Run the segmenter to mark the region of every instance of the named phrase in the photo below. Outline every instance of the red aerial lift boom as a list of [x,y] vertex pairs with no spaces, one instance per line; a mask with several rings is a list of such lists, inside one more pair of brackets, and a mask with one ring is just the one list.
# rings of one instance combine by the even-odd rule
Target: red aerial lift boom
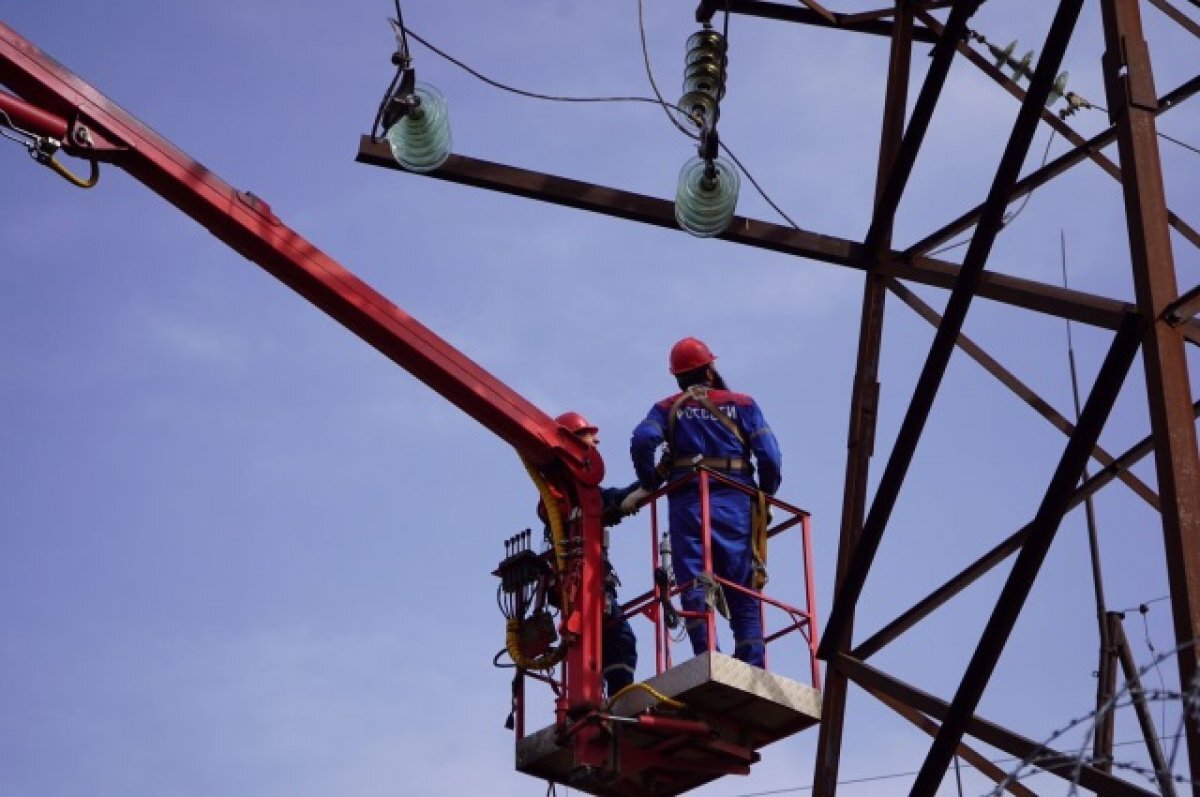
[[[606,716],[600,688],[603,588],[603,536],[600,489],[605,467],[599,453],[285,225],[262,199],[229,185],[5,25],[0,22],[0,88],[0,125],[22,137],[35,158],[80,185],[92,182],[101,163],[119,167],[209,230],[213,235],[268,272],[514,447],[538,478],[553,487],[572,520],[571,555],[565,560],[575,597],[558,627],[566,646],[562,677],[556,687],[556,722],[546,733],[534,736],[524,771],[604,795],[676,794],[725,773],[747,771],[757,748],[814,722],[816,718],[786,711],[774,728],[747,731],[756,720],[740,719],[729,705],[726,718],[717,724],[649,715],[639,726],[653,737],[653,749],[618,746]],[[669,766],[668,757],[685,746],[689,752],[682,765],[693,774],[666,778],[647,773]],[[80,180],[55,158],[58,151],[91,163],[92,179]],[[712,668],[690,682],[710,702],[720,703],[726,693],[712,689]],[[815,652],[815,625],[810,614],[799,613],[788,630],[803,630]],[[758,705],[753,697],[737,704],[742,714],[754,714]],[[655,610],[651,606],[634,609],[648,616]],[[807,513],[803,515],[807,557]],[[820,700],[805,696],[816,710]],[[782,526],[801,522],[798,515]],[[806,583],[811,603],[811,578]]]

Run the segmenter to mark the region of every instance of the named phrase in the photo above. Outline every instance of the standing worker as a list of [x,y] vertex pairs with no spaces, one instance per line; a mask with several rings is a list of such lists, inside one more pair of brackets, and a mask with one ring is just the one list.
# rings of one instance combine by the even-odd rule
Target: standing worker
[[[602,645],[602,675],[607,695],[611,698],[624,688],[633,683],[637,659],[636,638],[628,620],[623,615],[617,594],[617,587],[620,583],[615,570],[608,559],[608,527],[619,523],[625,516],[636,511],[636,505],[626,511],[621,504],[633,493],[636,502],[639,484],[635,482],[623,488],[602,488],[602,521],[605,528],[603,545],[604,599]],[[567,412],[554,419],[586,444],[597,447],[599,443],[599,429],[578,412]],[[538,512],[543,521],[547,520],[544,506],[539,503]]]
[[[669,364],[681,392],[657,402],[632,434],[631,455],[641,487],[652,492],[665,481],[682,477],[699,464],[755,489],[755,459],[761,491],[773,496],[781,482],[781,451],[755,400],[747,395],[730,391],[713,366],[716,358],[703,342],[691,337],[678,341],[671,350]],[[765,570],[757,580],[752,538],[753,497],[712,478],[708,483],[713,570],[716,575],[748,589],[757,590],[765,578]],[[673,563],[678,584],[688,584],[703,572],[703,546],[698,478],[669,493],[669,524]],[[737,590],[728,590],[725,597],[735,644],[734,657],[761,668],[766,660],[760,601]],[[683,610],[699,612],[705,608],[705,589],[695,582],[680,595]],[[687,624],[695,655],[708,650],[707,622],[693,618]],[[655,453],[664,442],[667,450],[661,463],[656,468]],[[632,499],[627,499],[625,509],[631,509]]]

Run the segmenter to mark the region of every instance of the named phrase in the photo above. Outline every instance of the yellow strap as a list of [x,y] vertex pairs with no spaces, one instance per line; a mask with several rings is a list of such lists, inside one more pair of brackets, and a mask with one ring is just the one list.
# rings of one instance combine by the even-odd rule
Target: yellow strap
[[761,590],[768,580],[767,565],[768,522],[769,508],[766,492],[757,491],[755,502],[752,507],[752,537],[751,541],[754,566],[751,587],[756,590]]

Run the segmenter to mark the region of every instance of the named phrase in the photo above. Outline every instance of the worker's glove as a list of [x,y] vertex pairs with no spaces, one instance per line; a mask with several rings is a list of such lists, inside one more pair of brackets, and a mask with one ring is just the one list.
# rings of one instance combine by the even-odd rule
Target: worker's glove
[[631,515],[637,512],[651,493],[640,486],[634,490],[621,502],[620,506],[621,512],[625,515]]

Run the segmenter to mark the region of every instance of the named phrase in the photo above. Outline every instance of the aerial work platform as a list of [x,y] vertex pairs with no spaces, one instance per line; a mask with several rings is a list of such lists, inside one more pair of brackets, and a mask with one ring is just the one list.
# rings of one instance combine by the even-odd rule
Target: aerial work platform
[[[648,500],[651,573],[649,589],[616,607],[616,617],[609,617],[598,589],[591,602],[577,601],[567,613],[559,609],[579,593],[581,557],[576,513],[551,533],[566,542],[535,552],[529,529],[505,541],[505,557],[494,573],[501,579],[496,599],[507,620],[505,651],[515,666],[509,727],[515,732],[515,768],[522,773],[600,797],[674,797],[728,775],[748,775],[761,749],[820,722],[821,691],[809,513],[731,479],[698,463],[693,471],[654,492]],[[766,572],[766,541],[791,528],[800,529],[800,579],[776,579],[801,597],[795,605],[763,592],[762,585],[735,583],[714,570],[708,502],[711,483],[750,493],[761,504],[754,527],[756,563]],[[806,683],[773,672],[769,661],[755,667],[717,650],[717,614],[733,591],[749,596],[760,605],[764,644],[773,652],[782,637],[801,642],[799,661],[807,660],[810,680]],[[595,628],[639,618],[650,622],[653,638],[653,675],[605,697],[600,688],[602,645],[582,649],[580,633],[588,628],[588,617]],[[694,481],[698,484],[704,571],[683,585],[675,581],[668,535],[659,526],[658,498]],[[547,686],[555,708],[554,723],[526,733],[526,685],[531,682]],[[690,648],[686,627],[706,624],[708,648],[681,662],[673,661],[673,645],[683,642]],[[703,588],[705,595],[702,607],[682,608],[683,592]],[[600,545],[594,545],[595,564],[600,564]],[[565,596],[555,605],[550,599],[555,593]],[[585,686],[593,690],[581,700]]]
[[[622,694],[610,707],[613,717],[609,725],[614,767],[607,770],[575,767],[570,741],[560,746],[556,726],[547,727],[516,742],[516,768],[521,772],[595,795],[630,797],[638,795],[668,796],[681,794],[727,774],[748,774],[751,765],[759,760],[758,750],[819,722],[822,693],[809,685],[749,665],[719,652],[705,652],[645,681],[646,687]],[[666,708],[659,695],[681,704],[682,708]]]

